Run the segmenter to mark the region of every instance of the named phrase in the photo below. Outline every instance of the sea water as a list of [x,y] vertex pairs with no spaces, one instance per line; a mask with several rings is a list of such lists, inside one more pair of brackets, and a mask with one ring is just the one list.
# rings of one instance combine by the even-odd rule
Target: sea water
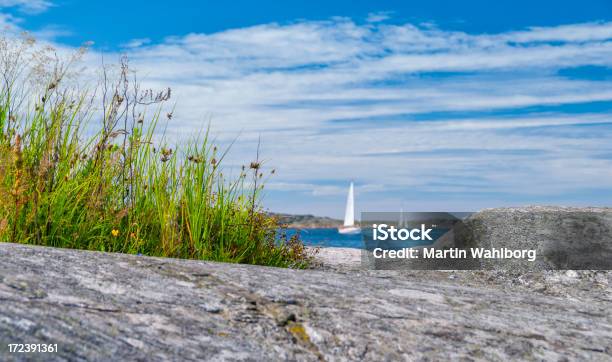
[[288,229],[288,235],[291,236],[299,232],[299,236],[306,246],[331,247],[358,248],[363,248],[362,236],[360,233],[354,234],[340,234],[336,228],[310,228],[308,229]]
[[[362,233],[352,234],[340,234],[336,228],[310,228],[306,229],[287,229],[287,234],[289,237],[298,233],[300,238],[305,245],[319,247],[338,247],[363,249],[365,245],[363,239]],[[409,247],[421,245],[428,245],[432,243],[427,241],[415,241],[411,242],[399,241],[394,244],[393,242],[386,242],[385,245],[389,248],[400,249],[405,247]],[[431,233],[434,241],[448,230],[436,230]]]

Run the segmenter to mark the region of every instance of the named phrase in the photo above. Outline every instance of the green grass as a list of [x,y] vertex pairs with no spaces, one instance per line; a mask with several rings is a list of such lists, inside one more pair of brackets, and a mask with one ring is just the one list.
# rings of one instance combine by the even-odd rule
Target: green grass
[[0,92],[0,241],[112,252],[290,267],[305,267],[310,260],[300,240],[281,238],[277,220],[262,211],[260,199],[265,177],[260,160],[250,161],[234,179],[224,176],[222,166],[225,154],[213,145],[206,129],[202,136],[181,148],[169,146],[158,126],[162,121],[170,127],[178,121],[162,109],[171,96],[169,90],[156,93],[140,90],[125,60],[117,68],[113,79],[104,71],[104,83],[92,91],[83,91],[83,85],[67,80],[72,61],[64,62],[57,60],[45,75],[32,82],[33,58],[28,51],[18,49],[23,60],[11,66],[2,63],[3,83]]

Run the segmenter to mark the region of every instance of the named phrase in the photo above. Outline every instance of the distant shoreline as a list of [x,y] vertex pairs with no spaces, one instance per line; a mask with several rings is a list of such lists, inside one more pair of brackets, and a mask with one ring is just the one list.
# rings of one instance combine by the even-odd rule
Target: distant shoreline
[[340,220],[327,217],[321,217],[308,214],[306,215],[296,215],[280,213],[270,213],[270,215],[277,217],[281,223],[289,228],[304,229],[327,228],[336,228],[342,225],[342,221]]

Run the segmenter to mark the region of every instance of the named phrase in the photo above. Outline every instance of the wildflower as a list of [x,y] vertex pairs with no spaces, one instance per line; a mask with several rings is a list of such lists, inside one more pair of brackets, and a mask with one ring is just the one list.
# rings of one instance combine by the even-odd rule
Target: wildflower
[[117,237],[119,234],[119,230],[115,229],[112,229],[111,233],[113,237]]
[[162,162],[164,162],[168,161],[173,153],[173,151],[170,147],[170,149],[163,147],[161,150],[161,154],[162,154],[161,158],[160,158]]
[[217,163],[217,160],[214,158],[211,159],[211,163],[214,167]]
[[202,161],[202,157],[198,156],[190,156],[189,155],[188,160],[197,164],[201,163]]
[[261,166],[260,162],[251,162],[249,167],[252,169],[257,170],[261,167]]

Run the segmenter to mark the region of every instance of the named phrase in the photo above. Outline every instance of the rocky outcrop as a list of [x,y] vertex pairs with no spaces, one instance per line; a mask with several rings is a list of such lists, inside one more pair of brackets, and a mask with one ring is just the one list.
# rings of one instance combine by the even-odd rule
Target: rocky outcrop
[[[0,243],[0,360],[288,360],[544,360],[610,360],[612,356],[612,279],[607,272],[583,272],[505,276],[480,272],[377,271],[355,270],[295,270],[36,247]],[[42,343],[58,345],[58,352],[49,355],[8,353],[8,343]]]
[[481,267],[488,269],[507,269],[518,268],[532,270],[561,269],[612,269],[612,208],[585,208],[532,206],[534,207],[485,209],[469,217],[460,231],[455,237],[459,247],[506,248],[517,250],[533,249],[537,251],[538,258],[533,262],[523,259],[490,260],[480,259]]
[[[463,269],[540,271],[547,270],[612,270],[612,208],[585,208],[532,206],[528,207],[484,209],[453,225],[452,229],[430,245],[415,247],[421,256],[417,259],[374,259],[371,252],[363,254],[364,265],[372,269],[401,270],[399,269],[450,270]],[[423,258],[423,248],[434,248],[438,250],[460,249],[466,251],[467,258]],[[497,251],[502,253],[506,250],[522,257],[475,258],[471,257],[471,248]],[[527,254],[533,251],[533,259]]]

